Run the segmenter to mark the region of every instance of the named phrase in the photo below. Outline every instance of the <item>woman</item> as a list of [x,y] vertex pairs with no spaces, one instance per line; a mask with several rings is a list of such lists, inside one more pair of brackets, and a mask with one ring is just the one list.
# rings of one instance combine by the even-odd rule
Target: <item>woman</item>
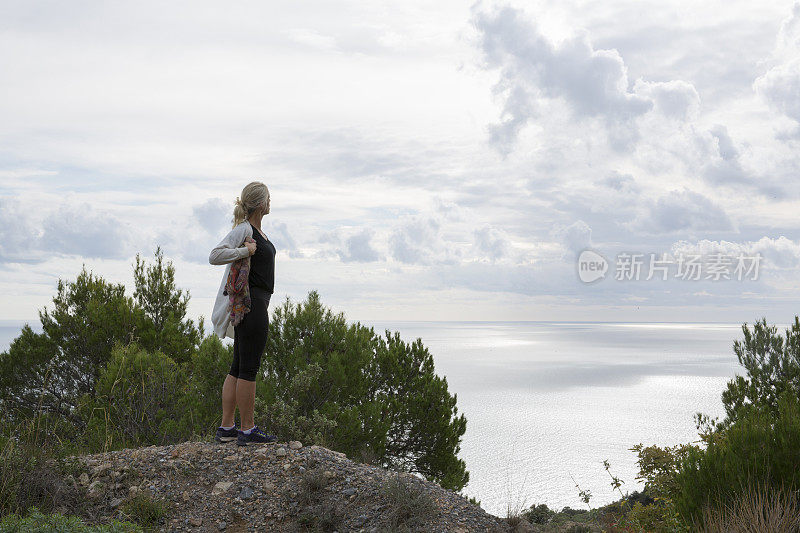
[[[260,182],[251,182],[243,189],[234,209],[233,228],[228,234],[210,253],[209,262],[215,265],[227,264],[212,315],[214,330],[220,338],[234,337],[234,358],[222,389],[222,425],[217,429],[216,438],[218,442],[229,442],[236,439],[238,445],[245,446],[250,442],[274,442],[276,437],[265,433],[254,424],[255,380],[266,344],[269,324],[267,310],[274,286],[274,272],[275,248],[261,229],[262,218],[269,213],[270,197],[267,186]],[[250,269],[248,279],[251,308],[236,326],[232,328],[228,309],[228,296],[223,293],[231,265],[235,260],[250,256]],[[239,409],[241,428],[237,430],[235,426],[234,415],[237,404]],[[246,237],[251,237],[255,242],[245,242]]]

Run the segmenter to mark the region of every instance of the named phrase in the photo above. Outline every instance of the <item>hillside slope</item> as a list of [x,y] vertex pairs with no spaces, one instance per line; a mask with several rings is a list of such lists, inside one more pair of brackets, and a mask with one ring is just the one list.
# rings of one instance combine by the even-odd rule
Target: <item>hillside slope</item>
[[448,532],[509,532],[513,529],[503,520],[487,513],[458,494],[411,474],[391,472],[377,466],[351,461],[343,454],[318,446],[305,447],[298,441],[238,447],[235,443],[193,442],[101,453],[78,458],[87,468],[73,483],[87,487],[94,508],[106,517],[125,518],[122,509],[131,509],[128,504],[134,497],[165,501],[168,511],[155,528],[159,531],[313,531],[363,532],[403,531]]

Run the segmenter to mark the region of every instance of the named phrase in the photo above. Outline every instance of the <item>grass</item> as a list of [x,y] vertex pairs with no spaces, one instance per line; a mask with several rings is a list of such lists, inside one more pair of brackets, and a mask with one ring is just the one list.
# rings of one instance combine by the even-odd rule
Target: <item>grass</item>
[[702,522],[696,529],[701,533],[725,533],[729,532],[752,533],[767,531],[800,531],[800,495],[784,487],[775,488],[765,483],[760,482],[751,484],[729,504],[722,507],[713,507],[707,504],[703,511]]
[[384,497],[388,500],[388,508],[389,526],[395,531],[422,531],[426,522],[437,512],[437,506],[433,498],[418,485],[404,479],[397,473],[393,473],[386,484],[382,489]]
[[44,514],[33,506],[27,516],[12,514],[4,516],[0,522],[0,533],[49,533],[56,531],[63,533],[142,533],[142,527],[129,522],[113,520],[110,524],[93,526],[85,524],[78,516],[65,516],[59,513],[49,514]]

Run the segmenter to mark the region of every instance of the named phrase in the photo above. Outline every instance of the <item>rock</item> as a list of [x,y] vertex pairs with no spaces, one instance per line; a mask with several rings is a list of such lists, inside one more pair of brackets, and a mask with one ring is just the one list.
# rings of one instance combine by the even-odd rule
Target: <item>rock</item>
[[347,488],[342,491],[343,496],[344,495],[347,496],[351,496],[356,494],[356,489],[352,488]]
[[301,442],[299,441],[290,441],[289,444],[290,449],[296,450],[302,448],[303,446]]
[[203,522],[202,518],[190,518],[189,520],[189,524],[195,527],[201,527]]
[[245,500],[252,498],[254,493],[253,491],[250,487],[246,486],[242,488],[242,489],[239,496],[240,499]]
[[139,491],[139,487],[135,485],[129,487],[129,494],[131,497],[135,497],[138,493]]
[[89,479],[88,474],[84,472],[79,476],[79,480],[81,485],[86,486],[89,484]]
[[222,494],[228,491],[233,484],[232,482],[217,482],[212,490],[212,496]]
[[183,501],[185,502],[189,502],[191,499],[191,497],[187,491],[184,491],[182,495]]
[[94,467],[92,470],[92,474],[95,478],[103,475],[113,467],[110,463],[103,463]]
[[219,522],[218,522],[217,526],[220,531],[222,531],[226,529],[227,527],[227,523],[223,521]]
[[239,456],[235,455],[229,455],[224,458],[225,461],[237,461],[239,458]]
[[115,498],[111,500],[110,505],[112,508],[116,508],[120,506],[122,504],[123,500],[120,498]]
[[287,454],[286,449],[282,447],[281,447],[276,450],[276,456],[280,457],[288,455]]
[[285,463],[283,466],[284,471],[288,471],[290,469],[291,465],[290,463]]

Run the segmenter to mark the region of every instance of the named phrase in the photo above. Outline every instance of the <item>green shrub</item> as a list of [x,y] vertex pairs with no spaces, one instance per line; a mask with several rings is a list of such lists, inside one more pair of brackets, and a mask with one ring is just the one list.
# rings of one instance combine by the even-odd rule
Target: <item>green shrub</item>
[[114,520],[109,524],[92,526],[86,525],[80,518],[73,516],[66,516],[59,514],[43,514],[34,506],[26,517],[16,514],[5,515],[0,522],[0,533],[50,533],[56,531],[60,533],[141,533],[142,529],[135,524]]
[[165,501],[155,498],[147,491],[142,491],[122,505],[121,512],[130,520],[146,528],[151,528],[160,522],[160,520],[168,514],[169,508]]
[[293,375],[286,385],[286,389],[268,407],[261,396],[256,398],[256,411],[264,416],[265,426],[273,432],[281,436],[286,440],[290,439],[313,443],[334,449],[338,447],[334,440],[334,430],[337,422],[328,418],[320,410],[322,406],[316,406],[309,411],[303,399],[308,399],[314,388],[318,386],[318,382],[323,372],[321,367],[316,363],[311,363],[306,367],[301,369]]
[[[160,352],[149,353],[134,342],[126,346],[118,345],[113,349],[111,359],[99,377],[97,384],[97,399],[86,404],[92,411],[88,413],[90,432],[86,441],[104,449],[117,449],[123,447],[138,447],[144,445],[162,445],[185,441],[193,435],[192,428],[185,423],[184,398],[186,387],[184,374],[173,360]],[[96,439],[102,438],[105,442],[91,441],[92,432]]]
[[556,515],[556,511],[549,509],[546,504],[541,504],[537,505],[533,505],[528,509],[522,513],[523,516],[528,522],[538,524],[546,524]]
[[797,467],[800,462],[800,400],[792,393],[783,393],[777,402],[777,416],[770,410],[749,409],[740,412],[736,422],[703,450],[691,449],[682,462],[676,478],[680,491],[675,500],[676,508],[686,524],[698,523],[703,506],[720,507],[740,496],[755,482],[763,482],[774,488],[782,485],[792,490],[800,489],[800,471]]

